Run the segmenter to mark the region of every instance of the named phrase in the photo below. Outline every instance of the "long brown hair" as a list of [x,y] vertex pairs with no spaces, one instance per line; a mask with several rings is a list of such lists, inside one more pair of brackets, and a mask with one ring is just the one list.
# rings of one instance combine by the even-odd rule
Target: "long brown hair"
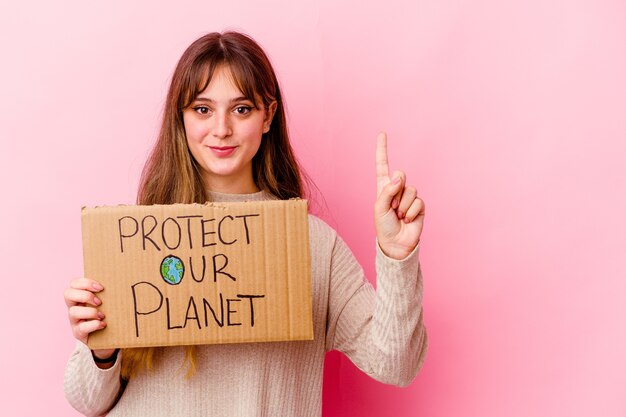
[[[264,134],[259,150],[253,159],[253,179],[258,187],[271,193],[280,199],[299,197],[304,198],[303,174],[293,152],[289,139],[283,100],[275,73],[266,54],[254,40],[242,33],[229,31],[222,33],[210,33],[194,41],[182,55],[174,72],[165,103],[162,125],[156,144],[142,172],[137,200],[138,204],[203,203],[208,200],[207,189],[202,179],[201,168],[188,150],[182,113],[208,85],[216,68],[222,64],[228,66],[239,89],[258,108],[262,106],[267,108],[274,99],[278,104],[268,132]],[[260,96],[263,103],[256,102]]]
[[[155,145],[143,169],[137,197],[137,205],[185,203],[204,203],[210,199],[201,173],[202,169],[188,149],[183,120],[183,112],[208,85],[216,69],[221,65],[229,67],[237,86],[246,97],[254,103],[256,108],[267,108],[275,99],[277,106],[268,132],[263,134],[260,147],[253,159],[253,179],[258,188],[266,191],[283,200],[296,197],[305,198],[304,182],[310,186],[310,181],[296,160],[289,139],[284,106],[277,78],[267,56],[258,44],[248,36],[239,32],[230,31],[222,33],[214,32],[203,36],[192,43],[183,54],[176,67],[167,95],[160,132]],[[152,367],[156,348],[140,348],[136,349],[124,349],[122,356],[122,376],[127,379],[135,373]],[[189,364],[189,376],[195,368],[195,350],[191,346],[186,349],[186,360]]]

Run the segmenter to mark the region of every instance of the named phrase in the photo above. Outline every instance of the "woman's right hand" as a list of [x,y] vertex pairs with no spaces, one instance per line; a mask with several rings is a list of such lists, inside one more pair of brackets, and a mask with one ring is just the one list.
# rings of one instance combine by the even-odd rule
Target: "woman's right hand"
[[[70,284],[70,288],[65,290],[64,297],[68,310],[68,314],[73,336],[82,343],[87,344],[87,340],[90,333],[106,328],[105,315],[96,308],[103,303],[95,294],[103,290],[103,286],[99,283],[93,280],[86,278],[76,278]],[[111,357],[114,353],[116,349],[101,349],[92,351],[94,356],[103,359]]]

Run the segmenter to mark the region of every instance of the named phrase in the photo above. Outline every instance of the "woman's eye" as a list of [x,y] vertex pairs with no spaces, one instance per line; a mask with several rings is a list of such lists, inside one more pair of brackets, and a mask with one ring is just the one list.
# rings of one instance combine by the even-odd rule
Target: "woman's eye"
[[198,106],[193,108],[194,110],[195,111],[200,114],[205,115],[209,113],[209,108],[204,106]]
[[251,107],[247,106],[239,106],[235,108],[235,112],[238,114],[242,115],[247,114],[251,111]]

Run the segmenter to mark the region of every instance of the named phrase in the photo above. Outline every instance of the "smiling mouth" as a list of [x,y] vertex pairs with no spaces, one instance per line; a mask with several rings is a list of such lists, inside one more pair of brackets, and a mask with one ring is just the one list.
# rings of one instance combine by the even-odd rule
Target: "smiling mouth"
[[214,152],[212,153],[218,157],[227,157],[231,155],[237,147],[237,146],[216,147],[210,146],[208,147]]

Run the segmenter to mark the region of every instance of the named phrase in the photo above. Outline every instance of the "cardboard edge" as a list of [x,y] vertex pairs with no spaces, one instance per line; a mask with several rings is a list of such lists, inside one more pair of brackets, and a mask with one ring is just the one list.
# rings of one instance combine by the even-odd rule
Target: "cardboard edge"
[[142,343],[138,345],[114,346],[106,344],[90,343],[88,337],[87,345],[91,350],[100,349],[114,349],[119,348],[123,349],[127,348],[150,347],[173,347],[189,345],[201,346],[202,345],[233,345],[245,343],[269,343],[292,342],[306,342],[315,340],[313,332],[306,334],[292,338],[279,338],[263,340],[255,340],[251,339],[241,340],[230,340],[222,342],[207,343],[206,341],[191,341],[185,345],[175,344],[170,344],[166,345],[157,343],[153,344],[146,344]]
[[130,207],[145,207],[176,206],[204,206],[218,208],[225,208],[232,204],[251,203],[253,204],[261,202],[268,203],[290,201],[302,201],[306,203],[307,209],[307,213],[309,208],[309,200],[298,197],[294,197],[286,200],[251,200],[227,202],[217,202],[207,201],[204,203],[184,203],[162,204],[115,204],[111,205],[81,206],[81,213],[94,209]]

